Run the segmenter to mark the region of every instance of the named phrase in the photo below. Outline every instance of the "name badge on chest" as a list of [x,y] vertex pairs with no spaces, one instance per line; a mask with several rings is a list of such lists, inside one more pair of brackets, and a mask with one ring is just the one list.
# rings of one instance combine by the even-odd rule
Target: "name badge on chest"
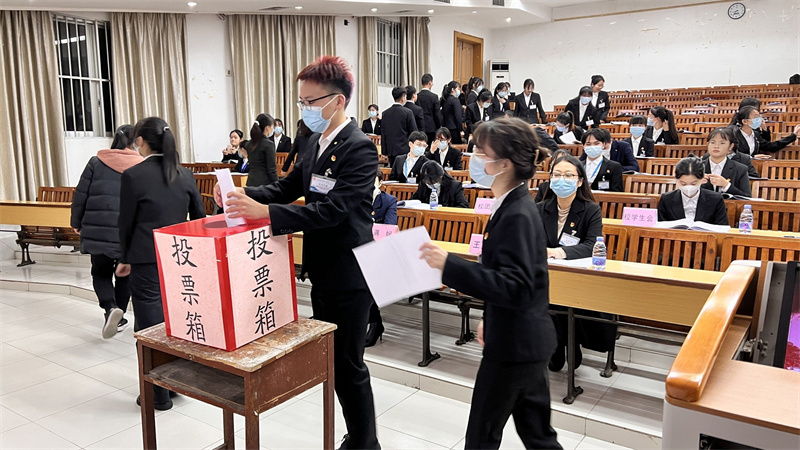
[[605,108],[606,105],[605,102],[602,102],[598,104],[598,108],[603,109],[601,108]]
[[416,184],[417,182],[417,181],[416,177],[412,177],[410,176],[408,177],[407,178],[407,183],[410,184]]
[[598,188],[601,190],[606,190],[610,189],[610,182],[608,181],[602,181],[598,182]]
[[334,188],[336,180],[325,176],[316,174],[312,174],[310,186],[309,190],[312,192],[327,195],[328,192]]
[[560,246],[565,246],[565,247],[578,245],[580,243],[580,239],[576,236],[570,235],[566,233],[562,233],[559,243]]
[[537,105],[535,104],[530,104],[529,109],[533,109],[532,110],[537,108]]
[[587,120],[586,123],[587,126],[591,126],[594,125],[594,121],[590,119],[591,120]]

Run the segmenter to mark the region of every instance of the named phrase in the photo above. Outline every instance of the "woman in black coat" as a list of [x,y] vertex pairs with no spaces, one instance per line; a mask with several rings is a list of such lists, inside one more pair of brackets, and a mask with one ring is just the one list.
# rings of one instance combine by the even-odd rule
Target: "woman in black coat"
[[[549,186],[542,202],[537,204],[542,217],[547,240],[548,258],[559,259],[578,259],[591,257],[597,238],[602,235],[602,213],[592,194],[585,169],[579,160],[571,155],[562,155],[552,167]],[[576,321],[575,361],[576,368],[580,366],[582,359],[581,346],[597,351],[606,352],[614,348],[616,337],[616,326],[589,320],[577,320]],[[568,338],[568,326],[565,314],[553,315],[558,338],[558,346],[549,364],[549,369],[556,372],[562,369],[566,361],[566,353]],[[613,319],[611,315],[578,309],[577,314],[608,319]],[[564,308],[553,306],[553,310],[564,311]]]
[[689,157],[683,159],[676,164],[675,173],[678,189],[661,195],[658,205],[658,221],[673,221],[687,218],[694,222],[703,222],[718,225],[729,225],[726,206],[722,194],[706,189],[701,189],[705,176],[704,164],[701,158]]
[[[574,125],[575,120],[571,111],[566,111],[558,114],[556,121],[556,130],[554,131],[553,138],[557,144],[568,145],[575,144],[575,141],[581,142],[585,131],[584,129],[578,126]],[[571,131],[575,137],[574,141],[567,142],[561,139],[564,134],[568,134]]]
[[462,106],[458,98],[460,94],[459,84],[454,80],[444,86],[441,102],[442,106],[443,126],[451,132],[453,144],[462,144],[461,134],[463,121]]
[[650,109],[647,120],[647,127],[643,136],[653,140],[655,144],[675,145],[679,144],[679,138],[673,112],[662,106],[657,106]]
[[721,127],[710,131],[708,138],[708,153],[703,156],[705,177],[706,181],[702,186],[702,188],[728,194],[748,197],[752,196],[747,167],[728,157],[735,152],[735,139],[733,130],[729,127]]
[[583,86],[579,92],[579,96],[569,100],[565,108],[565,112],[571,112],[574,121],[573,125],[579,126],[584,129],[599,127],[599,110],[592,105],[592,88],[588,86]]
[[466,435],[465,449],[499,448],[503,428],[510,416],[514,417],[517,431],[526,448],[561,448],[556,439],[556,433],[550,424],[550,398],[546,365],[556,345],[555,332],[549,314],[549,286],[547,263],[547,244],[540,214],[524,183],[534,175],[536,164],[546,157],[548,150],[539,147],[537,136],[526,122],[517,118],[504,118],[480,124],[475,130],[476,151],[470,164],[470,170],[476,182],[491,187],[495,197],[495,209],[485,228],[480,262],[476,263],[448,253],[433,243],[423,245],[421,257],[432,267],[442,271],[442,280],[448,286],[485,301],[484,319],[478,329],[478,342],[485,347],[475,383]]
[[795,142],[800,134],[800,125],[795,126],[793,133],[779,140],[771,142],[765,140],[759,130],[763,122],[760,112],[754,106],[745,106],[739,110],[735,118],[735,135],[737,139],[737,150],[750,156],[759,159],[765,157],[757,155],[764,155],[776,152],[785,147]]
[[297,161],[302,160],[302,151],[308,143],[308,138],[312,133],[310,129],[304,123],[301,118],[297,124],[297,134],[290,151],[281,169],[282,173],[281,174],[282,177],[287,175],[292,165]]
[[102,150],[89,161],[76,188],[71,210],[71,226],[81,235],[81,252],[91,254],[91,270],[94,290],[100,305],[105,311],[105,319],[101,337],[107,339],[112,337],[127,326],[127,321],[123,316],[126,311],[130,298],[129,277],[117,277],[113,280],[114,272],[120,259],[119,230],[118,225],[120,198],[120,182],[123,171],[143,161],[141,155],[132,148],[134,127],[130,125],[123,125],[116,131],[110,150]]
[[247,187],[254,187],[270,184],[278,180],[277,166],[276,161],[276,149],[274,144],[271,139],[266,139],[272,136],[275,122],[270,115],[262,113],[258,115],[250,131],[251,143],[248,149],[249,163],[250,167],[247,182]]
[[428,161],[422,167],[420,174],[421,181],[416,192],[412,195],[412,199],[420,200],[424,203],[430,203],[430,197],[434,188],[437,188],[438,200],[438,205],[444,207],[469,208],[469,203],[464,195],[462,182],[454,179],[448,174],[444,170],[441,165],[434,161]]

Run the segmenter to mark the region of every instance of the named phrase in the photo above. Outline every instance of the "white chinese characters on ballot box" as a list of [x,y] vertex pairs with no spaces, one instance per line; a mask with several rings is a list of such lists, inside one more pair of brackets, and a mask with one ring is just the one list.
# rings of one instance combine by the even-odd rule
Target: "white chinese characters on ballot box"
[[167,335],[222,349],[232,350],[267,334],[297,319],[296,294],[290,236],[272,236],[268,223],[246,224],[234,227],[226,227],[224,216],[220,215],[155,230],[155,238],[161,281]]

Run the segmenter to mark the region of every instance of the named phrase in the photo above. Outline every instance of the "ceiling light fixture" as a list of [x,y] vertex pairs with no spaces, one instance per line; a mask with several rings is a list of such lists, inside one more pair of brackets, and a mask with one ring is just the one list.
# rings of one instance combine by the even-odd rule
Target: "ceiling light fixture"
[[512,17],[509,17],[505,19],[506,21],[506,22],[510,23],[512,19],[510,18]]
[[477,10],[473,10],[472,13],[472,14],[476,14],[479,12]]
[[427,11],[429,14],[433,14],[434,12],[434,10],[432,9],[430,9]]
[[303,6],[295,6],[295,9],[298,10],[302,10],[303,8]]
[[378,11],[378,8],[371,8],[371,12],[373,12],[373,13]]
[[189,2],[188,1],[187,6],[192,7],[193,7],[197,6],[197,2]]

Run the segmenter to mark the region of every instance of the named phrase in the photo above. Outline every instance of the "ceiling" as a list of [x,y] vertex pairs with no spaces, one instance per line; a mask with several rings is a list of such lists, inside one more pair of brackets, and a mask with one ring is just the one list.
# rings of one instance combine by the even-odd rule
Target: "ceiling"
[[110,0],[2,0],[3,9],[34,9],[58,11],[151,12],[194,13],[243,13],[331,15],[346,16],[367,16],[372,15],[384,17],[411,16],[446,17],[491,29],[548,22],[556,18],[561,20],[606,12],[621,13],[645,9],[657,2],[659,6],[700,3],[708,0],[663,0],[659,2],[640,0],[505,0],[505,7],[493,6],[491,0],[450,0],[449,4],[433,0],[258,0],[196,0],[197,6],[189,7],[186,0],[138,0],[132,1]]

